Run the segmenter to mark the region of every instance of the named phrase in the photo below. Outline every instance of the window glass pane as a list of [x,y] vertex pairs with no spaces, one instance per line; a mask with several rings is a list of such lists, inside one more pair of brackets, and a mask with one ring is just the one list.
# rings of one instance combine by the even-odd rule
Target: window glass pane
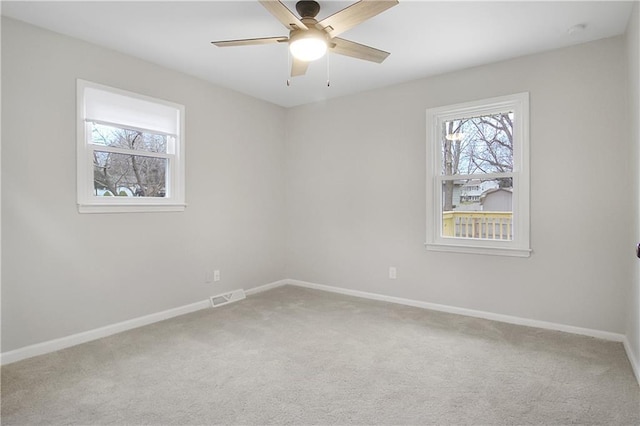
[[166,197],[166,173],[168,160],[164,158],[146,157],[98,151],[94,151],[94,196],[153,197]]
[[169,145],[173,146],[173,143],[169,144],[171,137],[163,134],[156,134],[149,132],[145,132],[138,130],[134,130],[101,124],[91,122],[91,144],[134,150],[162,153],[167,153],[167,148]]
[[442,185],[442,237],[500,240],[513,240],[513,209],[512,205],[513,191],[513,182],[511,176],[499,179],[449,179],[444,181]]
[[501,113],[447,121],[443,122],[441,147],[442,151],[442,175],[501,173],[513,171],[513,112]]

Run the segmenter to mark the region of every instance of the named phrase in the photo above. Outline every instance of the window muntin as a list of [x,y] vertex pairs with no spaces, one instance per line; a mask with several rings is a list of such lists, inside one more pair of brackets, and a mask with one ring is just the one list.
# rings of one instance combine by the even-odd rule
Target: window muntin
[[78,203],[80,212],[172,211],[184,210],[184,140],[182,130],[184,126],[184,106],[84,81],[78,79]]
[[428,150],[427,173],[428,213],[431,217],[428,222],[426,248],[433,250],[458,251],[464,252],[529,256],[528,155],[528,93],[515,95],[427,110]]

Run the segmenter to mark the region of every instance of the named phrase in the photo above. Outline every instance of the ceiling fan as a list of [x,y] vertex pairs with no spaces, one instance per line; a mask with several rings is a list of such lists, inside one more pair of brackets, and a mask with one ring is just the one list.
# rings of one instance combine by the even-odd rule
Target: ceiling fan
[[315,19],[320,10],[320,5],[314,0],[301,0],[296,3],[296,9],[301,18],[297,18],[281,1],[273,0],[259,0],[259,2],[289,30],[289,36],[272,37],[217,41],[211,43],[217,46],[225,47],[268,44],[275,43],[288,43],[293,58],[292,62],[291,77],[304,75],[310,62],[320,58],[326,53],[327,49],[331,52],[364,60],[381,63],[388,57],[390,53],[375,48],[337,37],[341,33],[361,23],[398,4],[398,0],[361,0],[341,10],[319,22]]

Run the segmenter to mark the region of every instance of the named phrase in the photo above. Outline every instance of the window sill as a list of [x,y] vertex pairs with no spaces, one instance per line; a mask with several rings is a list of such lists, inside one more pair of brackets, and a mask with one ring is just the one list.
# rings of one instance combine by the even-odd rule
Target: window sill
[[112,204],[108,205],[100,204],[78,204],[78,209],[79,213],[134,213],[157,212],[181,212],[185,210],[187,204]]
[[426,250],[433,251],[448,252],[470,254],[493,255],[515,257],[530,257],[532,250],[528,249],[509,247],[474,246],[449,244],[431,243],[425,243]]

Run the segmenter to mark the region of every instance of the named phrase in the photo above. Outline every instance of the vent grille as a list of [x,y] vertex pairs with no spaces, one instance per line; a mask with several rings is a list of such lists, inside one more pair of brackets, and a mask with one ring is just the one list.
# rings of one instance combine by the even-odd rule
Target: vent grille
[[212,307],[216,307],[228,304],[240,300],[245,299],[246,295],[243,289],[238,289],[240,290],[235,290],[230,292],[210,297]]

